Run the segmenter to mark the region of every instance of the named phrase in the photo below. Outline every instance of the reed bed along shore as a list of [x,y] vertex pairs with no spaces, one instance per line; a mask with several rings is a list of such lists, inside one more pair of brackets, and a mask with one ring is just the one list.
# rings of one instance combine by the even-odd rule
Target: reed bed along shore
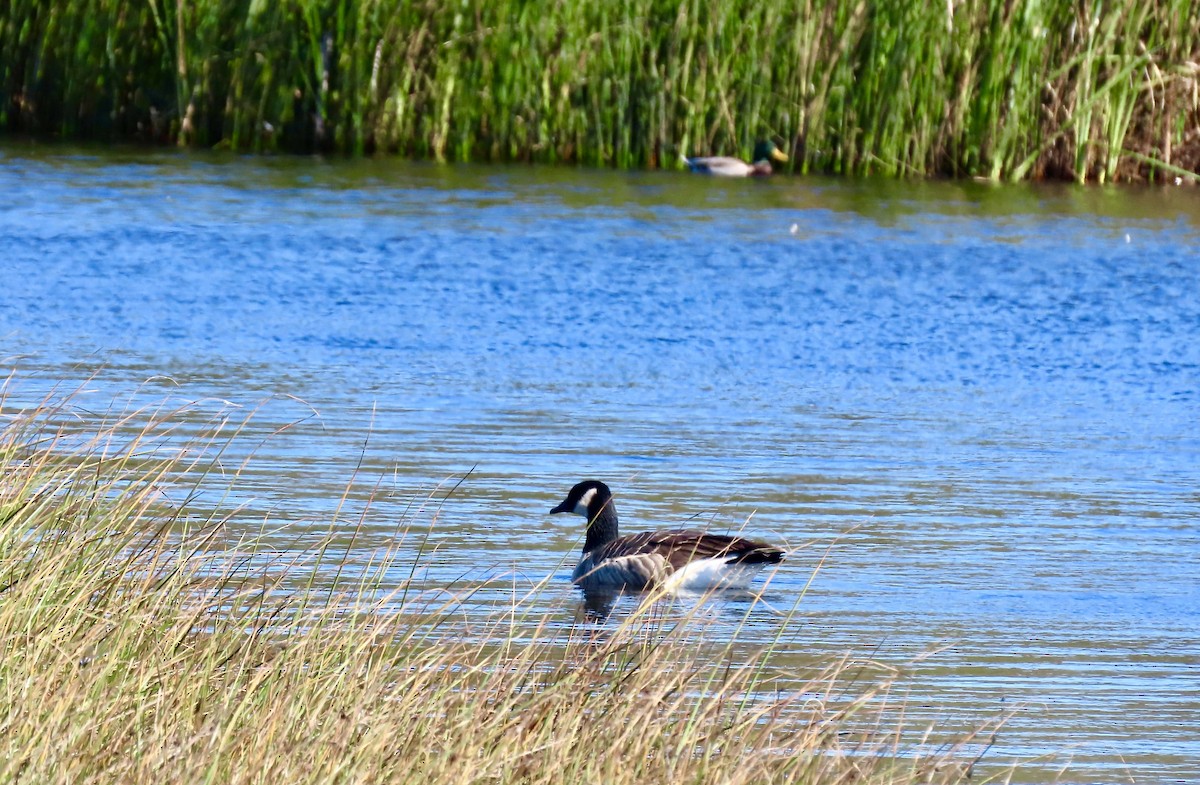
[[888,692],[894,673],[883,667],[834,661],[781,681],[770,644],[748,657],[737,656],[730,641],[708,640],[695,624],[656,616],[652,602],[626,620],[572,624],[524,615],[518,604],[467,630],[454,610],[463,601],[390,576],[411,576],[391,551],[351,580],[340,578],[327,542],[287,562],[262,557],[253,537],[235,537],[215,513],[197,517],[161,489],[195,488],[220,450],[221,438],[170,450],[171,412],[132,412],[101,422],[49,403],[30,413],[0,407],[6,423],[0,431],[0,751],[0,782],[575,783],[947,783],[961,781],[987,739],[971,734],[943,746],[906,741]]
[[1194,179],[1200,165],[1200,7],[1192,0],[953,0],[942,3],[842,0],[767,3],[756,0],[630,0],[584,4],[543,0],[286,0],[156,0],[133,4],[111,0],[9,0],[0,9],[0,130],[73,139],[127,140],[251,151],[386,153],[441,160],[559,162],[624,167],[677,167],[680,154],[748,154],[756,137],[772,137],[793,154],[792,171],[1086,181]]

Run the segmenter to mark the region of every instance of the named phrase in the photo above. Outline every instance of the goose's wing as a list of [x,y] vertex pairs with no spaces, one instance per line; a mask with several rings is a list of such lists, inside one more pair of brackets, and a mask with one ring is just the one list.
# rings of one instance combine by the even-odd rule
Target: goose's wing
[[676,588],[698,588],[745,584],[765,565],[778,563],[784,559],[785,552],[766,543],[741,537],[709,534],[695,530],[662,530],[624,536],[586,553],[574,572],[573,581],[587,590],[632,589],[639,590],[662,584],[672,585]]
[[782,550],[763,542],[735,536],[711,534],[696,530],[686,529],[682,530],[664,530],[627,535],[602,546],[593,557],[597,563],[606,558],[625,558],[637,555],[657,555],[673,570],[678,570],[689,563],[697,560],[727,557],[729,563],[758,564],[779,563],[785,555]]

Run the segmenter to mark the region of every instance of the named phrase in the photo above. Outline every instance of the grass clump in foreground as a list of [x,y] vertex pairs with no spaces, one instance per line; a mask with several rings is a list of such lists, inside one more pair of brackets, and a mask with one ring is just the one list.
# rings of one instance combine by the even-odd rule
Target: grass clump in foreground
[[215,458],[158,457],[171,417],[132,414],[89,431],[50,404],[27,415],[10,416],[0,440],[0,782],[361,782],[600,783],[695,782],[911,783],[959,781],[969,762],[953,744],[932,754],[902,750],[874,706],[886,696],[887,683],[852,682],[863,672],[842,663],[816,669],[801,685],[782,686],[772,674],[770,650],[736,658],[728,641],[696,646],[687,624],[661,624],[648,612],[624,622],[568,628],[545,619],[520,619],[520,609],[482,629],[467,629],[454,620],[459,600],[433,601],[408,584],[379,593],[394,556],[373,566],[366,578],[339,587],[295,561],[285,583],[288,564],[257,566],[252,540],[229,542],[221,519],[189,520],[185,508],[163,506],[159,486],[179,487],[203,474]]

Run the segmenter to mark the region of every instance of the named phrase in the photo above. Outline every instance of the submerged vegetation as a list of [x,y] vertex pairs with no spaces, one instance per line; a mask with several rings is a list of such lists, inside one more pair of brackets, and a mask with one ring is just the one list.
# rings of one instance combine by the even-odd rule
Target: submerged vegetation
[[0,406],[5,421],[0,444],[0,782],[478,782],[482,783],[661,782],[945,783],[962,781],[972,761],[965,750],[986,747],[979,735],[942,746],[901,733],[887,693],[895,674],[880,666],[834,661],[782,680],[770,647],[742,657],[730,641],[705,641],[702,628],[653,614],[654,602],[625,621],[579,622],[523,617],[519,602],[472,628],[457,611],[466,600],[416,585],[394,546],[353,579],[343,577],[328,541],[287,561],[272,560],[214,513],[197,517],[167,499],[181,488],[190,496],[220,456],[220,427],[209,444],[168,450],[176,413],[136,412],[101,423],[53,403],[27,413]]
[[0,130],[76,139],[131,140],[244,150],[375,152],[440,159],[569,162],[615,167],[676,166],[680,154],[747,154],[757,137],[775,138],[791,153],[796,171],[856,174],[976,176],[994,179],[1066,178],[1084,181],[1191,178],[1200,168],[1200,9],[1194,0],[952,0],[944,3],[850,0],[774,4],[757,0],[622,0],[616,3],[550,2],[546,0],[285,0],[156,0],[133,4],[111,0],[11,0],[0,7]]

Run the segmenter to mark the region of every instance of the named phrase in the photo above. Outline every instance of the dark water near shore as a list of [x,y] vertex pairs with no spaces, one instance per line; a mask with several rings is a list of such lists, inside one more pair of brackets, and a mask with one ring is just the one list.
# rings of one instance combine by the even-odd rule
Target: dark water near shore
[[[189,157],[7,147],[0,149],[0,358],[10,372],[4,417],[58,386],[94,412],[159,402],[188,407],[197,427],[220,413],[253,419],[227,464],[256,451],[233,485],[248,532],[270,519],[282,551],[320,536],[358,466],[350,508],[374,493],[367,528],[348,558],[367,560],[406,516],[432,529],[421,567],[427,581],[457,588],[490,576],[519,595],[550,574],[552,587],[528,601],[573,614],[581,600],[567,584],[583,521],[545,515],[577,479],[598,476],[613,485],[626,530],[687,523],[746,530],[798,550],[767,587],[766,604],[788,611],[829,552],[788,626],[795,658],[854,652],[900,666],[927,652],[906,681],[909,719],[959,728],[1016,709],[985,761],[984,774],[1025,759],[1013,782],[1200,783],[1200,192],[777,179],[767,182],[718,182],[676,174]],[[716,634],[740,621],[748,603],[738,597],[709,605]],[[785,617],[752,610],[746,640],[770,640]],[[433,518],[439,498],[470,472]]]

